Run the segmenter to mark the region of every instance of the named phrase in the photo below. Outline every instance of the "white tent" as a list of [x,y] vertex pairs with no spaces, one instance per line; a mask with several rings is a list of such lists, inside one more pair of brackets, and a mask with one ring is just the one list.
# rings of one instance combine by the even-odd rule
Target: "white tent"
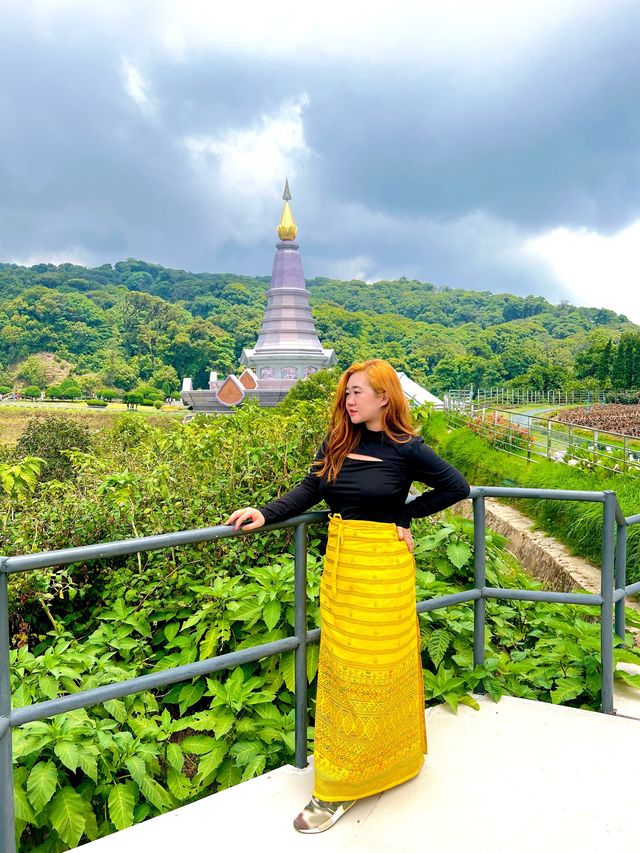
[[403,391],[409,400],[417,404],[432,403],[435,409],[440,409],[444,408],[444,402],[440,399],[411,379],[403,372],[396,371],[400,381]]

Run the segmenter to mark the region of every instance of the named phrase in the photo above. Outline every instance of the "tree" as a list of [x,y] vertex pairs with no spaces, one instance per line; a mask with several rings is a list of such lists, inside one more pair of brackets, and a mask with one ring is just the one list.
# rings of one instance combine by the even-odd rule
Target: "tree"
[[23,380],[31,386],[45,386],[47,382],[45,369],[41,361],[33,354],[22,364],[15,377]]
[[626,387],[627,369],[625,347],[622,340],[618,344],[615,351],[611,374],[612,385],[614,389],[622,389]]
[[609,339],[602,351],[597,365],[596,374],[598,380],[601,384],[606,385],[610,375],[611,369],[612,341]]
[[22,392],[23,396],[32,399],[40,399],[42,393],[40,388],[32,385],[24,388]]

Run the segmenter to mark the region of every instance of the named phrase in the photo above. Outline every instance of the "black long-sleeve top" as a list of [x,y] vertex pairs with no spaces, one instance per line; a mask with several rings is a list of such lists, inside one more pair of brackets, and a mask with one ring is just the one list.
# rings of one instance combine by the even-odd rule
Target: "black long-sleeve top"
[[[346,459],[335,480],[330,483],[325,476],[318,478],[315,473],[316,466],[311,466],[307,475],[293,490],[260,508],[267,524],[275,523],[306,511],[324,499],[333,513],[340,513],[343,519],[355,519],[392,523],[408,529],[412,518],[423,517],[443,509],[468,496],[470,489],[468,482],[458,470],[440,457],[419,437],[413,437],[406,443],[393,442],[381,431],[372,431],[360,424],[361,441],[353,453],[372,457],[380,461]],[[405,504],[410,487],[413,481],[419,481],[431,487],[431,491],[426,491],[409,503]],[[326,438],[315,457],[318,461],[325,456]]]

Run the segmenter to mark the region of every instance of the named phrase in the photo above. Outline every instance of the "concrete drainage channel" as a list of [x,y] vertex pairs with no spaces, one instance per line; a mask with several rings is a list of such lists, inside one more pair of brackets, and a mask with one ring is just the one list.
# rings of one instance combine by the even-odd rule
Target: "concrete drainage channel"
[[[587,592],[600,593],[600,570],[585,559],[570,554],[565,546],[552,537],[539,530],[534,530],[534,521],[514,508],[500,503],[495,499],[487,498],[485,503],[486,507],[486,523],[489,528],[506,537],[508,541],[508,549],[518,560],[525,570],[545,584],[545,588],[554,591],[569,592],[578,588]],[[467,518],[472,518],[472,508],[470,502],[463,501],[451,508],[455,513]],[[632,599],[627,599],[626,607],[640,613],[640,603]],[[640,631],[627,626],[627,630],[634,635],[634,645],[640,646]]]

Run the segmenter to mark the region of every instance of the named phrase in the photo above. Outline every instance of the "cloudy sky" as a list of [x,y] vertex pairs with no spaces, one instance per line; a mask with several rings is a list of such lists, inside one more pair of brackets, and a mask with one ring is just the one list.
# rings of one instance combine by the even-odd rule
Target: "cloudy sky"
[[404,275],[450,286],[544,296],[552,301],[611,307],[640,323],[640,7],[638,0],[452,0],[437,2],[327,0],[307,4],[153,0],[0,0],[0,260],[22,263],[75,261],[92,265],[134,257],[194,271],[270,274],[284,178],[288,175],[306,275],[373,280]]

